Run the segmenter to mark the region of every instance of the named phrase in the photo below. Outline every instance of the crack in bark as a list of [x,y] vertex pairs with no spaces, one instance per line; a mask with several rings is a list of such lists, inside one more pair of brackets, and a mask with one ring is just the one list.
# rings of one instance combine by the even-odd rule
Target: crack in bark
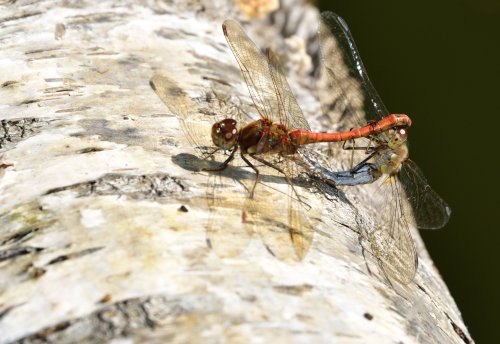
[[13,80],[10,80],[3,82],[1,85],[2,88],[14,88],[18,83],[18,81]]
[[9,237],[1,241],[0,242],[0,246],[16,243],[21,243],[27,240],[32,237],[32,234],[37,232],[38,230],[39,232],[40,227],[31,227],[16,233]]
[[7,17],[0,19],[0,23],[4,24],[11,21],[14,21],[27,18],[38,15],[42,14],[42,12],[38,11],[34,11],[36,12],[23,12],[19,14]]
[[47,265],[51,265],[63,262],[64,261],[77,258],[94,253],[101,250],[105,247],[92,247],[94,248],[90,248],[75,252],[59,256],[51,260],[47,263]]
[[27,255],[33,253],[37,253],[45,249],[41,247],[33,247],[27,246],[29,247],[18,247],[4,250],[0,251],[0,262],[7,260],[16,258],[20,256]]
[[53,326],[47,327],[28,336],[19,339],[13,343],[36,343],[40,342],[51,343],[100,342],[107,341],[126,336],[144,335],[144,329],[153,330],[164,326],[168,331],[178,318],[191,312],[180,304],[182,301],[178,299],[172,299],[163,295],[145,297],[128,299],[104,307],[86,316],[61,322]]
[[[14,145],[18,142],[40,131],[41,127],[47,123],[41,121],[37,118],[20,118],[22,119],[8,120],[1,120],[0,133],[0,149],[9,148]],[[31,100],[28,102],[35,102],[39,100]]]
[[66,191],[68,190],[77,192],[79,197],[83,197],[93,195],[124,195],[134,199],[152,199],[168,197],[174,194],[183,192],[186,188],[179,179],[170,176],[162,173],[142,175],[134,175],[108,174],[96,180],[87,182],[70,185],[52,189],[46,192],[45,195]]
[[471,343],[471,340],[466,336],[464,331],[453,321],[449,315],[445,312],[445,314],[453,328],[455,332],[464,343],[469,344]]

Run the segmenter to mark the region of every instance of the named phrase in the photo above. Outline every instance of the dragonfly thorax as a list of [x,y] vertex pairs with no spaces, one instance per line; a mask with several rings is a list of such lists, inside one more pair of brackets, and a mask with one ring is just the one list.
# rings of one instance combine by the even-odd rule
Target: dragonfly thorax
[[375,160],[375,164],[379,173],[386,175],[393,176],[398,174],[403,164],[408,158],[409,154],[408,147],[406,144],[400,144],[399,146],[393,149],[388,149],[382,152],[380,156]]
[[212,127],[211,134],[212,140],[215,146],[224,150],[229,150],[233,148],[236,144],[238,140],[238,135],[239,135],[237,127],[236,128],[237,122],[233,119],[228,118],[221,121],[215,123]]

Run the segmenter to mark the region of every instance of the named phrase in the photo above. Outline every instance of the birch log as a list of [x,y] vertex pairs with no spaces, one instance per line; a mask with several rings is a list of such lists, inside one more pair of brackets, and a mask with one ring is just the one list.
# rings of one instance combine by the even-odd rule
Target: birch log
[[[334,191],[327,199],[324,194],[310,192],[307,199],[318,214],[312,245],[302,261],[280,259],[266,248],[265,241],[256,236],[234,256],[219,255],[207,241],[206,227],[211,217],[205,191],[210,174],[191,170],[193,152],[181,132],[177,118],[149,85],[152,78],[159,75],[166,76],[188,94],[210,95],[214,88],[237,100],[238,108],[253,111],[246,87],[220,30],[223,19],[230,17],[244,21],[249,34],[261,45],[276,44],[288,54],[286,65],[290,82],[312,127],[320,128],[321,113],[314,99],[309,75],[311,61],[304,51],[317,26],[316,9],[299,1],[283,1],[279,11],[264,19],[246,20],[237,1],[3,1],[0,13],[0,343],[21,342],[75,343],[116,341],[133,342],[337,342],[472,343],[456,305],[425,250],[418,233],[414,232],[421,261],[415,281],[406,287],[390,288],[376,268],[376,261],[368,254],[365,263],[358,240],[355,217],[370,196],[361,189]],[[228,202],[223,220],[231,234],[231,226],[241,220],[237,206]],[[250,172],[234,167],[224,177],[252,178]],[[226,245],[237,249],[243,244],[228,234]],[[283,33],[292,37],[283,45]],[[370,275],[365,265],[375,266]]]

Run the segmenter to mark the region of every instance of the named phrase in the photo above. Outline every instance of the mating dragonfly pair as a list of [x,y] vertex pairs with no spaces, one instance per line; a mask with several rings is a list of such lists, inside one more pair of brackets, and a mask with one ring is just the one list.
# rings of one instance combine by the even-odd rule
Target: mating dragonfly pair
[[[237,60],[254,104],[261,118],[242,125],[233,118],[226,118],[211,125],[211,139],[215,149],[227,152],[227,158],[218,165],[203,169],[207,171],[223,171],[235,157],[238,151],[245,164],[255,172],[255,179],[250,187],[241,214],[243,226],[257,225],[261,219],[277,221],[266,209],[276,207],[259,194],[258,185],[262,177],[259,169],[266,167],[285,177],[289,192],[287,212],[281,215],[286,227],[296,255],[300,260],[304,257],[312,243],[313,224],[304,211],[307,205],[294,180],[303,171],[331,185],[358,185],[384,180],[379,190],[384,201],[383,207],[376,208],[373,229],[361,231],[361,236],[368,241],[381,269],[388,280],[408,284],[414,279],[418,264],[418,258],[410,231],[410,226],[429,229],[442,228],[447,222],[451,212],[449,207],[430,187],[417,165],[408,158],[407,136],[411,121],[408,116],[389,114],[371,83],[364,68],[349,30],[343,19],[332,12],[324,12],[322,16],[318,33],[321,50],[321,67],[331,89],[335,89],[339,100],[344,104],[343,116],[360,125],[354,129],[333,133],[312,132],[289,86],[277,56],[269,48],[262,52],[234,20],[226,20],[223,24],[223,32]],[[318,142],[344,142],[344,149],[362,150],[367,154],[365,159],[347,171],[333,172],[317,163],[306,146]],[[165,93],[173,91],[163,84],[164,80],[158,78],[151,80],[160,96],[178,117],[185,135],[195,147],[207,149],[204,138],[210,133],[195,133],[193,114],[172,104],[174,100]],[[352,79],[364,99],[349,99],[345,87],[345,79]],[[212,220],[207,231],[224,236],[224,231],[231,232],[226,226],[220,226],[217,220]],[[220,209],[215,192],[209,197],[212,210]],[[370,142],[363,147],[354,145],[355,141],[364,138]],[[364,113],[376,118],[367,125]],[[351,142],[351,147],[345,147],[345,142]]]

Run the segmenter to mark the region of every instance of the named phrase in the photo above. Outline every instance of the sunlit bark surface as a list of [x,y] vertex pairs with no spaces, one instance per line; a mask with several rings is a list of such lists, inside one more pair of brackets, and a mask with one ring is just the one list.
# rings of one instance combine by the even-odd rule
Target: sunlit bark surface
[[[376,197],[366,188],[336,190],[325,188],[321,193],[312,185],[297,186],[307,200],[309,223],[315,224],[311,243],[298,259],[280,223],[284,178],[264,174],[257,203],[269,195],[268,212],[277,218],[261,217],[263,223],[244,235],[237,231],[242,222],[241,207],[254,174],[238,160],[222,174],[195,171],[199,161],[170,106],[162,102],[180,94],[159,98],[149,81],[167,77],[206,113],[222,111],[255,114],[241,74],[221,32],[221,22],[228,17],[246,21],[245,28],[260,46],[272,45],[284,59],[289,81],[313,130],[333,123],[322,115],[313,95],[310,58],[304,52],[317,28],[316,10],[300,1],[282,1],[282,8],[270,18],[247,20],[235,1],[30,1],[2,2],[0,12],[0,343],[25,342],[82,343],[128,339],[134,342],[384,342],[467,343],[471,341],[461,315],[415,231],[420,263],[415,281],[406,286],[389,286],[368,249],[364,260],[358,238],[363,205]],[[206,197],[219,190],[218,216],[214,215],[214,203]],[[214,190],[219,181],[229,186]],[[214,220],[221,231],[213,233]],[[290,38],[284,44],[283,33]]]

